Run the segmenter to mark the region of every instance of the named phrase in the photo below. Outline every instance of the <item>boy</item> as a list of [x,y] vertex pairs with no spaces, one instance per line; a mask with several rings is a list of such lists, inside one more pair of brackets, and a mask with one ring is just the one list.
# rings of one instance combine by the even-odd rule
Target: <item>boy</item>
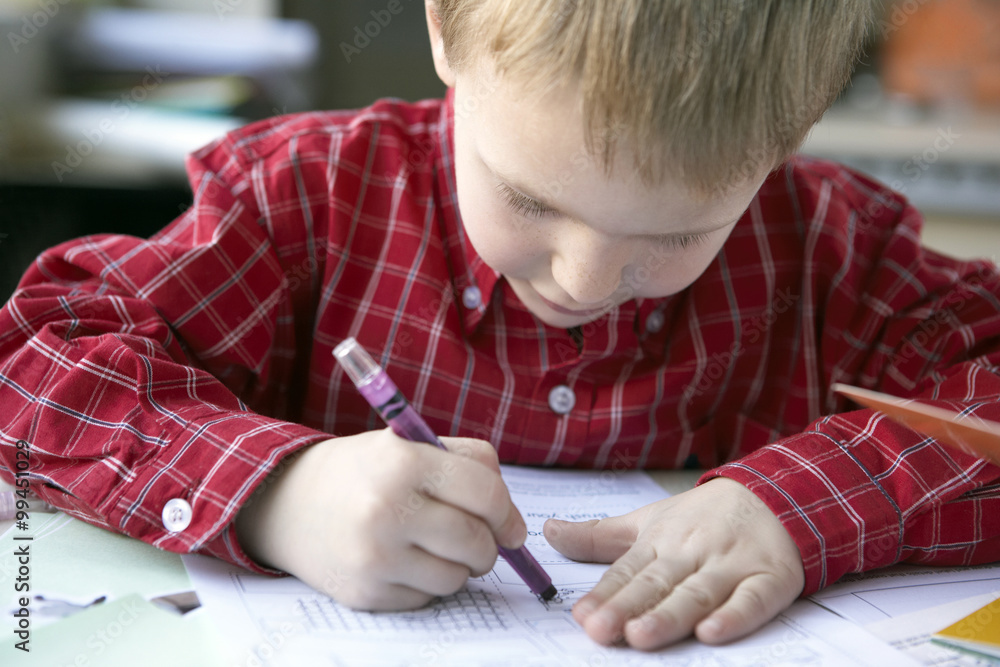
[[[761,626],[793,601],[849,573],[903,561],[964,565],[1000,558],[997,469],[850,406],[828,389],[837,380],[958,405],[984,417],[999,418],[1000,283],[994,266],[948,260],[918,247],[919,216],[902,198],[839,166],[789,156],[845,83],[873,12],[870,1],[616,0],[428,0],[426,7],[436,70],[450,89],[448,100],[409,104],[385,101],[360,112],[301,115],[257,123],[199,152],[190,161],[194,208],[151,240],[97,236],[61,245],[40,257],[0,316],[0,448],[7,471],[15,469],[15,441],[30,443],[33,489],[76,516],[174,551],[202,551],[254,568],[288,571],[347,605],[371,609],[417,607],[491,568],[499,545],[520,546],[526,529],[498,474],[497,462],[588,467],[712,467],[696,489],[620,517],[579,524],[550,520],[544,535],[572,558],[615,563],[573,613],[592,638],[654,650],[695,633],[703,642],[725,642]],[[411,445],[385,430],[332,360],[331,349],[347,336],[359,337],[453,451]]]

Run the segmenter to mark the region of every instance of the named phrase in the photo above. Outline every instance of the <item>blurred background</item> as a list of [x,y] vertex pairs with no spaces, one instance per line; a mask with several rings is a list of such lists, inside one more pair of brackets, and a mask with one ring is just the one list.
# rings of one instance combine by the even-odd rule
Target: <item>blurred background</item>
[[[84,234],[110,232],[148,236],[172,220],[191,203],[184,172],[184,155],[228,131],[258,118],[312,109],[359,107],[385,95],[415,100],[444,94],[430,60],[422,0],[56,0],[0,0],[0,303],[8,298],[27,265],[45,248]],[[926,243],[958,257],[1000,257],[1000,0],[890,0],[851,88],[813,131],[803,150],[847,162],[905,193],[926,213]]]

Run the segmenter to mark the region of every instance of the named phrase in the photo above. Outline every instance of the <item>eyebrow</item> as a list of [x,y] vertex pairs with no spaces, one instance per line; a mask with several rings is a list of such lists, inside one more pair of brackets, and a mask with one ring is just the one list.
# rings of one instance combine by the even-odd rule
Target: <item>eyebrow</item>
[[[505,187],[519,195],[531,200],[539,205],[559,214],[563,214],[560,208],[553,205],[547,200],[532,193],[530,188],[526,188],[521,184],[497,171],[480,156],[480,159],[487,169],[499,183],[500,186]],[[678,238],[707,235],[713,233],[738,222],[748,210],[749,206],[734,219],[706,230],[678,232],[654,233],[642,234],[641,236],[664,238]]]

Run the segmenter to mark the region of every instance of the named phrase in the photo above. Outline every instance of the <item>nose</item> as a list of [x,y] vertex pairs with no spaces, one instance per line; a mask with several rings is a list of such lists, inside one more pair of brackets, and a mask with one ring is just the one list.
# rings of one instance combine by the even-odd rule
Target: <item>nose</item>
[[579,304],[598,305],[611,298],[621,284],[624,270],[628,264],[627,250],[619,240],[603,238],[590,230],[576,230],[563,236],[563,241],[552,255],[552,277],[562,290]]

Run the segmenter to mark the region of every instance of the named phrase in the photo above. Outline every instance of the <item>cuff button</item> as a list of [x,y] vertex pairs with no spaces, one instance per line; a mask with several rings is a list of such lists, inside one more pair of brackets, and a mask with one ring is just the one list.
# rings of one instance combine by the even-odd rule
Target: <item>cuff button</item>
[[192,508],[188,502],[179,498],[175,498],[168,501],[164,507],[162,513],[162,521],[165,528],[172,533],[177,533],[186,529],[190,524],[192,520]]

